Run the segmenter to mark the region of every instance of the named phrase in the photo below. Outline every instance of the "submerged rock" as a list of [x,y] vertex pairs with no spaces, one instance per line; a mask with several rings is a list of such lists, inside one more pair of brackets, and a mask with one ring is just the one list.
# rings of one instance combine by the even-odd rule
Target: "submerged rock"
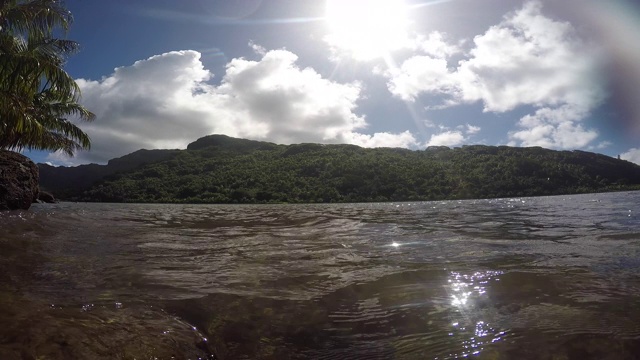
[[98,360],[125,359],[195,359],[209,360],[216,359],[205,337],[192,326],[156,308],[145,306],[128,307],[118,303],[109,306],[103,305],[99,306],[87,305],[81,308],[64,308],[35,303],[7,293],[0,293],[0,304],[5,311],[0,316],[0,322],[3,326],[0,330],[0,359],[34,359],[67,360],[94,359]]
[[32,203],[37,200],[39,191],[38,181],[39,175],[38,167],[26,156],[13,152],[5,150],[0,150],[0,210],[6,210],[29,209]]
[[53,194],[44,191],[40,191],[38,195],[38,201],[44,203],[56,203],[57,201]]

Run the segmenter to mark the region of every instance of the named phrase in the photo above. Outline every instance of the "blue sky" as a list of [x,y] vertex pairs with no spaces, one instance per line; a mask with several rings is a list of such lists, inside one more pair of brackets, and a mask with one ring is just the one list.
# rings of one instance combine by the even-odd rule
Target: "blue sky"
[[538,146],[555,149],[579,149],[618,156],[640,163],[640,99],[636,93],[640,85],[640,47],[636,46],[640,27],[640,5],[630,0],[543,0],[525,1],[503,0],[252,0],[126,1],[68,0],[67,5],[76,19],[67,37],[81,43],[82,51],[68,60],[66,68],[82,88],[82,103],[97,115],[95,122],[79,124],[92,137],[92,149],[70,158],[58,153],[28,152],[35,161],[64,165],[104,162],[142,148],[181,148],[200,137],[215,133],[285,144],[305,142],[348,143],[369,147],[383,146],[421,149],[431,145],[461,146],[467,144]]

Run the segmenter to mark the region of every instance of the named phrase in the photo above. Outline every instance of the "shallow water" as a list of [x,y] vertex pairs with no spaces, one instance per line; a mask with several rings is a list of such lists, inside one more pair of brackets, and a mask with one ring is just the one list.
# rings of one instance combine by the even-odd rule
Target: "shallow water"
[[[0,213],[0,289],[16,302],[34,303],[22,312],[44,311],[38,305],[89,312],[110,307],[114,312],[159,309],[199,329],[220,359],[452,359],[469,357],[488,358],[620,359],[640,357],[640,192],[530,198],[407,203],[296,205],[172,205],[76,204],[36,205],[28,212]],[[18,347],[11,336],[0,332],[0,345]],[[0,321],[12,321],[9,305]],[[162,326],[144,328],[161,336]]]

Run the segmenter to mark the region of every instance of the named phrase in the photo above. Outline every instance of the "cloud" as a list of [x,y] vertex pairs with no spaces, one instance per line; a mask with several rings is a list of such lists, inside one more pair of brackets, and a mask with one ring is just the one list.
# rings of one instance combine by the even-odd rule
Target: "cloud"
[[[281,143],[308,142],[339,142],[343,140],[343,135],[366,126],[365,118],[355,114],[356,103],[360,96],[361,89],[359,83],[341,84],[324,79],[311,68],[300,69],[294,64],[298,56],[285,50],[274,50],[266,53],[260,61],[251,61],[240,58],[232,60],[227,66],[227,71],[222,83],[216,90],[216,94],[224,99],[222,107],[227,113],[228,123],[235,124],[244,121],[248,126],[234,129],[233,135],[257,139],[265,139]],[[239,115],[245,120],[240,120]]]
[[56,151],[51,153],[47,154],[45,164],[52,166],[75,166],[77,160],[68,156],[67,154],[61,151]]
[[[442,106],[447,107],[478,102],[482,102],[485,112],[504,113],[523,106],[536,108],[535,114],[523,117],[518,123],[519,130],[509,133],[512,143],[526,146],[532,144],[560,148],[583,147],[596,138],[597,134],[594,130],[586,129],[578,123],[605,99],[605,92],[597,77],[599,54],[587,43],[578,38],[570,23],[553,20],[543,15],[541,1],[530,1],[519,10],[506,16],[500,24],[491,27],[483,34],[475,37],[467,58],[452,66],[447,54],[453,54],[456,47],[450,44],[451,51],[429,51],[422,49],[425,54],[414,55],[403,62],[399,68],[386,71],[389,92],[406,101],[414,101],[423,94],[437,94],[446,96]],[[443,43],[439,48],[447,49],[446,44],[441,36],[433,35],[433,39]]]
[[355,143],[367,146],[409,146],[414,143],[411,133],[365,135],[360,133],[367,125],[365,117],[356,113],[357,102],[361,97],[361,85],[356,82],[343,84],[325,79],[312,68],[301,68],[296,65],[297,55],[285,50],[265,50],[254,44],[249,45],[262,56],[257,62],[238,57],[228,63],[220,85],[214,86],[207,82],[214,76],[202,65],[199,52],[190,50],[169,52],[138,61],[132,65],[116,68],[113,73],[99,80],[77,80],[83,94],[82,103],[98,115],[94,123],[84,123],[80,125],[92,138],[91,152],[80,152],[76,158],[66,161],[57,154],[52,154],[49,160],[64,163],[104,162],[114,157],[121,156],[139,149],[181,148],[200,137],[214,133],[286,144],[304,142],[335,143]]
[[457,126],[454,130],[444,125],[439,125],[431,124],[431,127],[435,128],[437,127],[441,132],[437,134],[433,134],[427,142],[423,146],[457,146],[469,142],[471,138],[481,130],[481,127],[468,124]]
[[461,131],[446,131],[439,134],[435,134],[431,136],[430,140],[427,142],[426,146],[455,146],[460,145],[466,141],[465,137]]
[[474,39],[475,46],[470,52],[471,58],[461,62],[454,76],[459,83],[461,100],[468,102],[482,101],[486,111],[505,112],[522,105],[551,106],[566,104],[573,104],[587,107],[603,98],[603,91],[595,75],[594,55],[589,49],[586,44],[575,36],[573,28],[569,23],[556,21],[546,17],[541,12],[541,3],[537,1],[526,3],[522,9],[507,17],[501,24],[492,27],[484,34]]
[[593,130],[584,129],[582,125],[569,122],[565,122],[556,126],[549,124],[540,125],[515,132],[509,134],[510,138],[519,142],[515,144],[523,146],[539,146],[548,148],[552,148],[556,147],[568,149],[575,148],[582,148],[598,137],[598,133]]
[[266,55],[267,51],[267,49],[260,45],[255,43],[254,41],[250,41],[249,44],[249,45],[255,53],[263,56]]
[[571,148],[580,148],[584,147],[597,138],[598,134],[595,130],[586,129],[577,122],[586,116],[586,110],[577,108],[569,104],[559,108],[543,108],[538,110],[532,115],[527,115],[520,120],[518,124],[523,130],[512,132],[509,133],[509,138],[514,141],[523,146],[555,147],[568,149]]
[[354,133],[351,134],[351,139],[347,142],[364,147],[396,147],[405,148],[414,147],[419,145],[417,141],[411,132],[407,131],[399,134],[394,134],[385,132],[381,133],[376,133],[373,135],[369,135]]
[[433,31],[426,37],[418,35],[414,41],[413,49],[418,49],[431,57],[447,59],[454,55],[463,51],[459,45],[449,43],[446,39],[446,34],[438,31]]
[[390,78],[388,84],[388,88],[391,93],[406,101],[415,101],[419,95],[426,92],[431,93],[439,93],[448,94],[453,92],[457,92],[457,84],[447,68],[447,60],[428,56],[414,56],[403,62],[399,69],[391,69],[385,74]]
[[620,155],[620,158],[634,163],[640,165],[640,148],[633,148]]
[[77,162],[93,161],[103,162],[113,157],[123,155],[141,148],[175,148],[182,147],[195,137],[208,134],[216,128],[206,120],[213,107],[204,96],[208,89],[206,83],[212,76],[202,65],[199,53],[194,51],[177,51],[155,56],[136,62],[132,66],[116,68],[112,74],[97,81],[81,79],[76,80],[82,91],[81,103],[98,115],[94,122],[81,124],[81,128],[89,134],[92,140],[92,151],[78,153]]
[[601,150],[606,148],[612,145],[613,145],[613,143],[609,141],[602,141],[594,147],[592,148],[596,149]]
[[470,135],[478,133],[481,129],[481,127],[475,126],[473,126],[469,124],[467,124],[466,127],[466,133]]

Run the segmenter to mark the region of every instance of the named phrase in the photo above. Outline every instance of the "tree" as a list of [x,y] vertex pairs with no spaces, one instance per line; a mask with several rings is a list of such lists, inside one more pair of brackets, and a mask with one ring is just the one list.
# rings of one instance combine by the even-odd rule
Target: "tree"
[[87,121],[93,120],[95,115],[79,104],[80,89],[74,80],[63,68],[67,58],[79,49],[78,43],[70,40],[55,38],[56,34],[67,31],[72,21],[71,13],[57,0],[0,0],[0,149],[14,149],[61,150],[70,155],[77,150],[90,148],[90,140],[87,134],[72,122],[69,117]]

